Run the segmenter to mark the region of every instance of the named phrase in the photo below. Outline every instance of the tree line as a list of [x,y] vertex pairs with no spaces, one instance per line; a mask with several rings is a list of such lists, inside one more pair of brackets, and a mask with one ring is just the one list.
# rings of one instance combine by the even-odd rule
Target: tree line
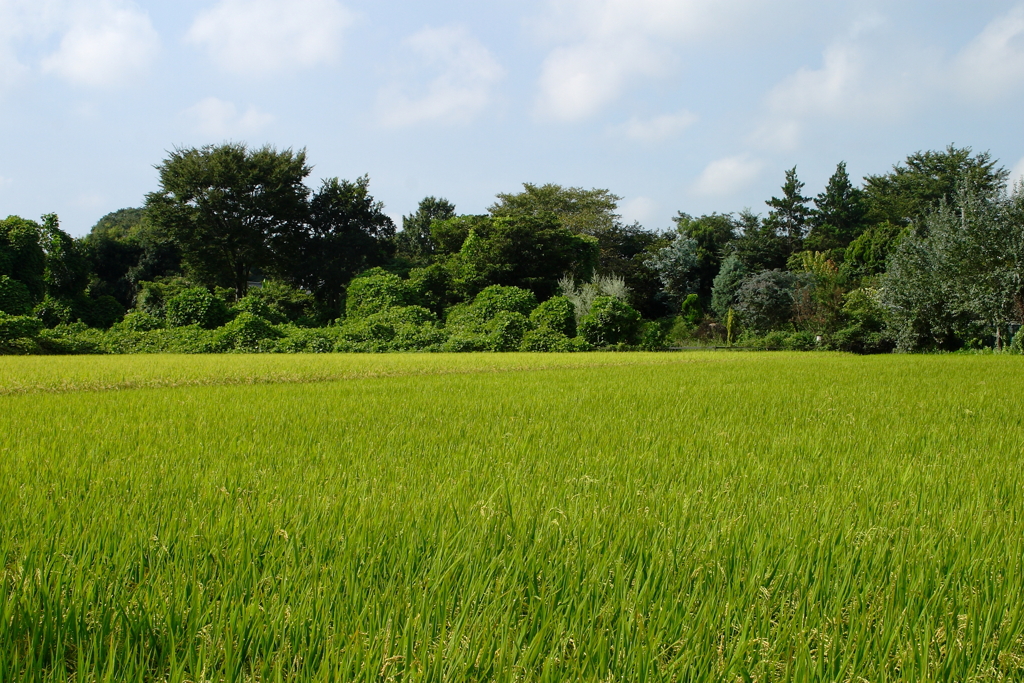
[[957,147],[914,153],[885,173],[854,182],[841,162],[821,193],[810,198],[794,167],[762,215],[751,210],[694,216],[679,211],[673,230],[658,232],[621,220],[617,196],[607,190],[526,184],[520,192],[499,194],[484,215],[462,215],[444,198],[426,197],[398,229],[369,190],[369,178],[324,180],[312,190],[306,152],[226,144],[174,150],[159,166],[159,187],[140,206],[105,215],[82,240],[69,237],[52,214],[38,222],[12,216],[0,223],[0,350],[8,352],[514,350],[556,351],[703,345],[738,345],[756,348],[834,349],[863,353],[1021,347],[1016,331],[1024,320],[1024,191],[1008,187],[1009,173],[988,154]]

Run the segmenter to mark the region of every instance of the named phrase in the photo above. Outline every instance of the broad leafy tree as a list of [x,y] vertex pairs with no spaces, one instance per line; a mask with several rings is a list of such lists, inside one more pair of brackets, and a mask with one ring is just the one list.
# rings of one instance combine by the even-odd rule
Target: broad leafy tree
[[697,274],[697,292],[703,304],[710,303],[713,282],[720,269],[727,245],[738,236],[734,216],[716,213],[695,218],[681,212],[674,219],[679,233],[696,241]]
[[369,194],[369,177],[363,176],[353,182],[335,178],[326,180],[310,201],[310,209],[308,221],[291,246],[287,270],[295,279],[316,296],[332,315],[337,315],[346,287],[351,279],[362,271],[384,264],[390,256],[390,246],[395,234],[395,224],[384,211],[384,205]]
[[898,164],[887,174],[866,176],[865,181],[865,197],[871,223],[889,222],[895,225],[906,226],[912,223],[922,225],[926,216],[943,200],[953,203],[960,183],[966,182],[980,195],[992,197],[998,195],[1005,187],[1009,174],[988,152],[974,153],[970,147],[960,148],[950,145],[946,150],[918,152],[910,155],[903,163]]
[[[576,234],[563,227],[558,219],[549,214],[541,217],[523,216],[477,219],[469,221],[468,232],[458,252],[447,259],[446,266],[452,275],[453,286],[461,295],[468,298],[490,285],[516,286],[533,291],[541,301],[553,296],[558,288],[558,281],[565,273],[587,281],[594,272],[598,255],[597,241],[594,237]],[[467,222],[460,217],[449,221],[435,224],[434,235],[448,234],[450,223],[460,227],[450,232],[457,234]]]
[[402,229],[395,237],[396,255],[406,259],[415,265],[424,266],[430,263],[437,249],[431,233],[431,226],[434,221],[443,221],[455,217],[455,205],[443,198],[438,199],[432,196],[424,199],[420,202],[416,212],[408,216],[403,216]]
[[290,264],[279,262],[307,221],[309,190],[304,183],[311,170],[306,161],[305,151],[277,150],[269,146],[253,149],[239,143],[228,144],[174,150],[159,167],[160,189],[146,197],[146,210],[150,220],[178,244],[187,271],[197,281],[208,286],[218,285],[234,289],[238,297],[244,296],[251,278],[261,272],[278,272]]
[[573,232],[596,236],[615,227],[619,220],[618,203],[622,198],[604,189],[567,188],[556,184],[535,185],[526,182],[522,193],[497,194],[497,202],[487,209],[493,217],[529,217],[540,218],[551,214],[566,228]]

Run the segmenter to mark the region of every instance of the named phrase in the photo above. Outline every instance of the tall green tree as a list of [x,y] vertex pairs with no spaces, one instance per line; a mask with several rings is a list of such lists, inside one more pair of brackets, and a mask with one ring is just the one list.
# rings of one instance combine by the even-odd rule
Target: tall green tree
[[42,228],[38,223],[15,216],[10,216],[0,222],[0,276],[7,276],[12,280],[20,282],[27,290],[33,304],[42,300],[46,290],[45,272],[46,266],[46,255],[42,242]]
[[90,290],[94,295],[111,295],[127,308],[133,306],[140,281],[150,281],[156,278],[178,274],[181,266],[181,256],[176,244],[148,220],[145,210],[140,208],[126,208],[106,215],[100,219],[82,241],[92,270]]
[[871,223],[888,221],[894,225],[907,226],[913,223],[922,225],[926,216],[942,201],[954,202],[960,184],[967,182],[981,196],[995,197],[1005,188],[1009,174],[988,152],[974,153],[970,147],[958,148],[951,144],[943,151],[920,151],[910,155],[887,174],[866,176],[865,181],[865,199]]
[[[440,236],[449,233],[459,234],[465,225],[468,231],[459,251],[446,259],[445,266],[452,275],[453,286],[465,298],[469,298],[491,285],[515,286],[532,291],[541,301],[556,294],[559,279],[568,273],[582,280],[589,280],[595,268],[598,256],[597,240],[593,236],[576,234],[565,228],[557,218],[548,214],[540,217],[526,216],[465,219],[461,217],[434,224],[434,234]],[[456,227],[449,231],[449,224]]]
[[695,241],[697,263],[696,267],[697,291],[702,304],[706,307],[710,304],[713,282],[721,267],[726,246],[738,236],[734,216],[716,213],[694,218],[680,211],[674,220],[679,233]]
[[406,258],[415,265],[424,266],[430,263],[437,248],[431,233],[431,225],[434,221],[451,219],[455,216],[455,205],[445,199],[431,196],[421,200],[416,212],[402,218],[402,231],[396,234],[395,239],[397,256]]
[[801,250],[803,241],[807,231],[807,224],[812,211],[809,206],[810,198],[801,195],[805,184],[798,179],[796,166],[785,172],[785,181],[782,187],[782,197],[773,197],[765,203],[771,208],[766,222],[776,233],[784,238],[789,255]]
[[146,196],[146,212],[151,221],[169,235],[180,248],[186,269],[194,279],[208,286],[218,285],[233,288],[238,297],[244,296],[251,278],[260,271],[275,272],[287,268],[278,259],[307,223],[309,190],[303,182],[312,169],[307,165],[305,151],[277,150],[269,146],[252,149],[241,143],[228,143],[217,146],[177,149],[158,167],[161,189]]
[[90,267],[83,245],[67,233],[60,229],[58,217],[54,214],[44,215],[40,242],[46,255],[44,278],[47,295],[53,299],[67,301],[83,296],[89,284]]
[[315,295],[332,316],[338,315],[346,287],[350,280],[362,271],[384,264],[391,255],[392,241],[395,235],[395,226],[392,220],[384,211],[384,205],[369,193],[369,176],[362,176],[354,182],[335,178],[325,180],[310,201],[308,222],[289,244],[287,274]]
[[989,195],[987,188],[974,188],[967,177],[950,203],[944,200],[924,218],[924,230],[909,231],[890,256],[890,267],[883,280],[882,299],[889,312],[893,335],[902,349],[935,348],[955,348],[973,336],[990,336],[998,348],[1007,338],[1007,325],[1024,323],[1024,214],[1021,210],[1024,198],[1018,193],[1010,197]]
[[850,179],[845,162],[840,162],[825,189],[814,199],[815,207],[810,217],[810,228],[804,247],[809,250],[823,252],[846,249],[866,228],[867,206],[862,190],[854,186]]
[[555,184],[536,185],[525,182],[523,191],[519,193],[505,193],[497,195],[497,202],[487,209],[493,217],[531,216],[537,218],[550,214],[557,218],[563,226],[573,232],[595,236],[614,227],[620,220],[617,203],[622,199],[605,189],[568,188]]
[[789,250],[789,243],[784,235],[780,235],[775,224],[769,220],[765,220],[748,209],[738,213],[736,223],[739,235],[727,245],[727,252],[736,256],[746,272],[755,273],[764,270],[782,269],[786,266]]

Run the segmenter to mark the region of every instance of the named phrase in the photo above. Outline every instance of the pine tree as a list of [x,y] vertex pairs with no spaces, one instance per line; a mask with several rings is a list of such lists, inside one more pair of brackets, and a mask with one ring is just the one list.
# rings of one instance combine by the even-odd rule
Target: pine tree
[[853,185],[847,171],[845,162],[840,162],[825,190],[815,198],[815,208],[810,219],[811,227],[805,245],[807,249],[824,252],[836,249],[845,249],[865,230],[867,209],[863,191]]
[[765,203],[772,208],[767,219],[769,224],[773,227],[777,234],[785,238],[789,253],[794,253],[801,249],[806,230],[808,220],[812,212],[808,205],[810,198],[801,195],[805,184],[798,179],[796,166],[786,172],[786,180],[782,188],[783,194],[782,198],[774,197]]

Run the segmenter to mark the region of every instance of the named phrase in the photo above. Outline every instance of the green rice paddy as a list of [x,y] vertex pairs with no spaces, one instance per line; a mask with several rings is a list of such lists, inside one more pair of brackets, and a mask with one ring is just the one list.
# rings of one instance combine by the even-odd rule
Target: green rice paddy
[[1024,681],[1024,359],[1007,356],[848,356],[825,354],[718,354],[285,356],[0,358],[0,681],[985,681]]

